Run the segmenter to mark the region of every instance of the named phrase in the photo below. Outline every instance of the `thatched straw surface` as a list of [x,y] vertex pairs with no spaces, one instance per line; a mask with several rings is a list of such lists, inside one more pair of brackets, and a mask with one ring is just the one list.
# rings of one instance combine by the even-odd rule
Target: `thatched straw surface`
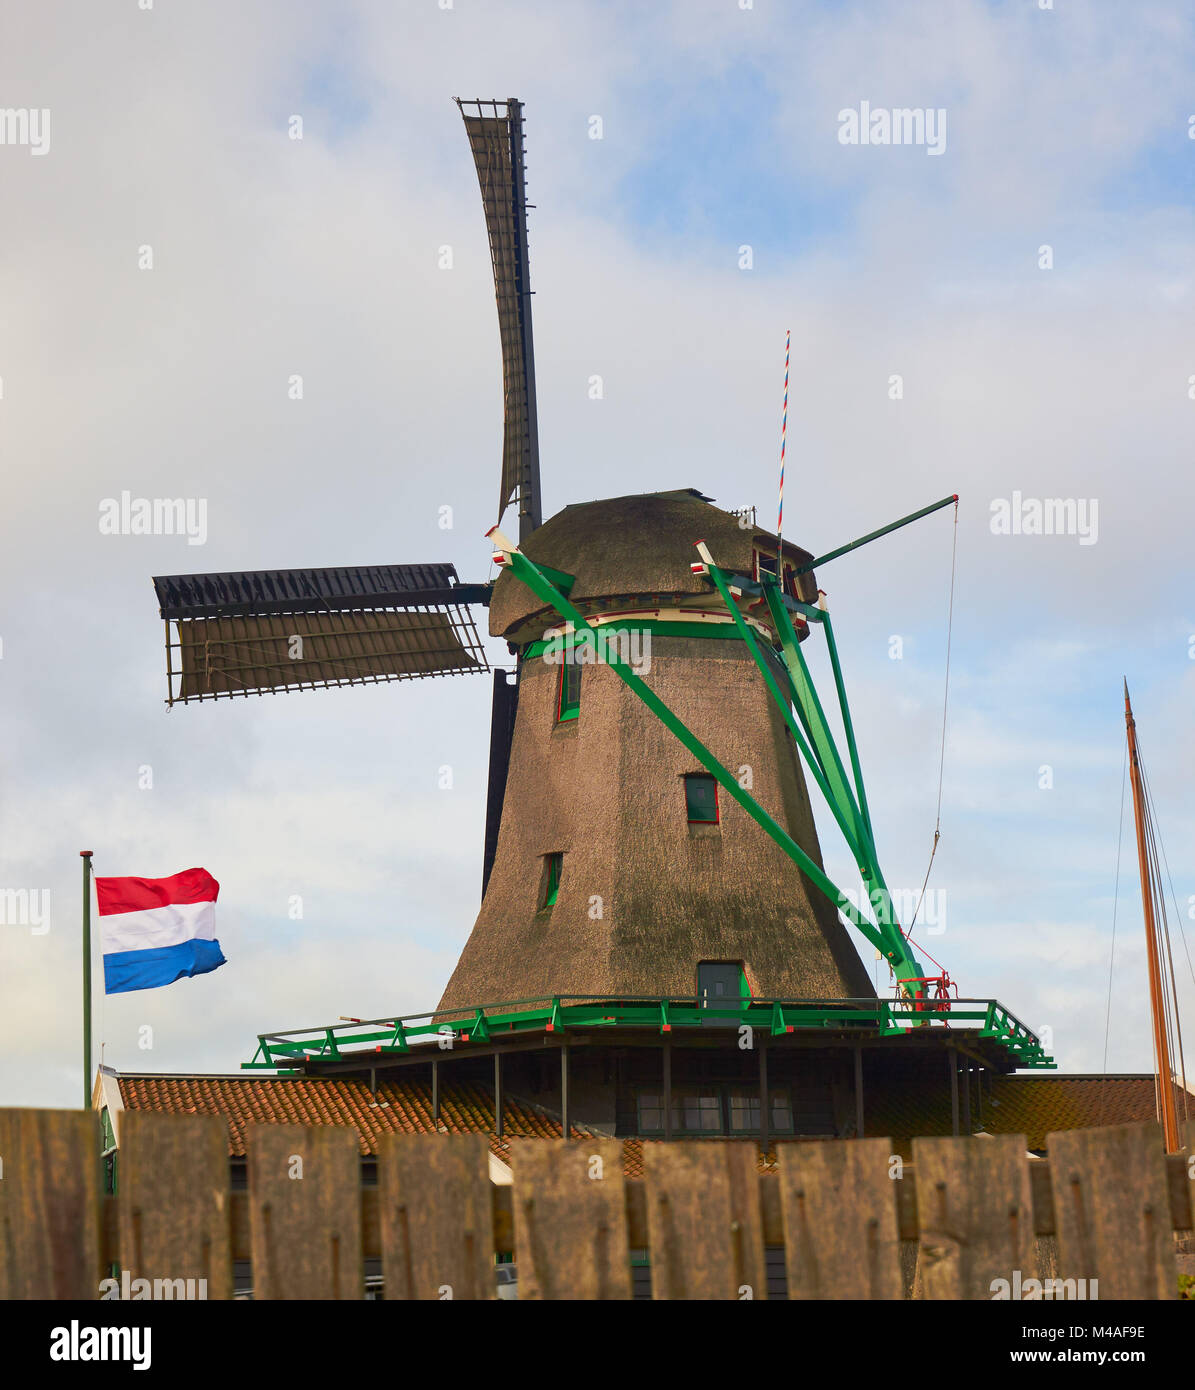
[[[743,961],[755,995],[837,998],[873,995],[870,978],[831,907],[742,808],[721,790],[719,827],[688,825],[682,776],[701,768],[673,735],[606,666],[585,666],[579,719],[556,723],[558,667],[534,658],[524,663],[509,778],[494,867],[478,919],[442,999],[444,1009],[551,994],[692,994],[700,961]],[[820,864],[816,833],[796,750],[761,676],[740,641],[654,637],[648,683],[731,771],[750,768],[753,795]],[[689,551],[668,532],[606,554],[544,546],[546,562],[594,582],[623,585],[622,564],[635,567],[635,587],[661,589],[660,572],[647,573],[656,551],[668,585],[686,579]],[[562,851],[564,868],[556,906],[539,911],[544,855]],[[505,612],[512,621],[517,609],[510,595]],[[621,500],[601,506],[624,512]]]
[[[709,592],[708,582],[692,574],[690,567],[698,558],[694,542],[704,539],[719,567],[750,575],[754,537],[764,537],[775,551],[775,538],[760,528],[740,525],[739,518],[686,493],[660,493],[624,497],[569,506],[545,523],[522,548],[531,560],[577,576],[570,597],[575,601],[653,594],[695,595]],[[498,578],[490,609],[490,633],[496,636],[509,636],[534,614],[544,613],[548,623],[556,617],[518,580],[507,572]],[[813,558],[808,552],[785,542],[786,562],[799,564]],[[802,596],[811,603],[817,600],[813,574],[801,576]]]

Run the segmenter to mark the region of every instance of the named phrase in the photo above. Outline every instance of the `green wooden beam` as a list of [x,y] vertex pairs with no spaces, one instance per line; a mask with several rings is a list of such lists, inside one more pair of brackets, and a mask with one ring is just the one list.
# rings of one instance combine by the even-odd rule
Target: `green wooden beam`
[[958,502],[958,495],[951,495],[915,512],[836,549],[813,559],[795,570],[796,575],[807,573],[824,564],[849,552],[947,506]]

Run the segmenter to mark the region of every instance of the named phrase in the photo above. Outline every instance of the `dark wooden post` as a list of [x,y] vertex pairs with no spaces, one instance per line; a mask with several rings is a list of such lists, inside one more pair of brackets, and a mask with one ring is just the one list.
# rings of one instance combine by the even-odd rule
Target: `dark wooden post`
[[864,1124],[865,1116],[864,1105],[862,1051],[861,1046],[856,1045],[854,1049],[854,1071],[856,1118],[856,1138],[864,1138]]
[[561,1102],[562,1136],[566,1140],[570,1138],[569,1096],[569,1049],[567,1043],[561,1046]]
[[663,1074],[664,1134],[665,1141],[671,1140],[673,1136],[672,1117],[672,1072],[671,1037],[666,1037],[663,1044],[662,1060]]
[[504,1134],[504,1119],[502,1089],[501,1058],[500,1052],[494,1052],[494,1089],[495,1129],[496,1137],[502,1138]]
[[952,1047],[948,1047],[946,1051],[947,1066],[950,1078],[951,1088],[952,1123],[952,1134],[957,1137],[960,1133],[959,1118],[959,1100],[958,1063],[956,1053]]
[[759,1051],[760,1100],[761,1117],[760,1130],[760,1151],[766,1155],[769,1142],[769,1127],[770,1111],[767,1066],[767,1048],[763,1033],[758,1031]]
[[964,1081],[962,1114],[963,1132],[967,1135],[972,1134],[971,1101],[971,1078],[972,1072],[970,1058],[965,1058],[963,1062],[963,1073]]

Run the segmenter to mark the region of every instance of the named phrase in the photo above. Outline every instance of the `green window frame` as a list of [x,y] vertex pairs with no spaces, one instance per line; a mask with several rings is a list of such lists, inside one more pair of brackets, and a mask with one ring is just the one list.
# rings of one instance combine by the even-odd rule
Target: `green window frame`
[[711,775],[692,773],[684,777],[687,819],[690,824],[718,824],[720,817],[717,781]]
[[[721,1135],[746,1136],[760,1133],[761,1102],[758,1090],[749,1086],[718,1083],[699,1084],[677,1087],[672,1096],[672,1133],[678,1137]],[[664,1097],[658,1090],[643,1090],[636,1094],[637,1133],[650,1138],[664,1133]],[[773,1135],[790,1135],[794,1133],[792,1096],[787,1084],[769,1088],[770,1112],[769,1133]]]
[[555,905],[558,897],[559,887],[563,864],[563,852],[556,852],[545,855],[545,881],[543,908],[549,908]]
[[[672,1096],[672,1126],[674,1134],[722,1134],[724,1130],[721,1088],[709,1084],[676,1088]],[[637,1098],[637,1110],[639,1134],[664,1133],[664,1103],[662,1094],[655,1092],[643,1092]]]
[[562,653],[558,686],[558,698],[557,723],[578,718],[581,688],[582,666],[573,659],[573,650],[571,646]]
[[[728,1097],[729,1133],[734,1134],[760,1133],[761,1105],[759,1091],[748,1088],[730,1089]],[[769,1088],[771,1117],[769,1123],[769,1133],[774,1134],[791,1134],[793,1130],[793,1119],[791,1095],[785,1088]]]

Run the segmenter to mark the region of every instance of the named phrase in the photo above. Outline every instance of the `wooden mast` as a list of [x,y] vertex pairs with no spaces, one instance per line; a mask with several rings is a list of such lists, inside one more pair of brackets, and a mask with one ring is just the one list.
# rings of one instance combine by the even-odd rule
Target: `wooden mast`
[[1160,1109],[1166,1152],[1176,1153],[1181,1146],[1178,1128],[1169,1045],[1165,1023],[1165,1008],[1156,922],[1152,879],[1147,845],[1145,793],[1136,740],[1135,725],[1126,680],[1124,689],[1126,722],[1140,875],[1145,922],[1150,1000]]

